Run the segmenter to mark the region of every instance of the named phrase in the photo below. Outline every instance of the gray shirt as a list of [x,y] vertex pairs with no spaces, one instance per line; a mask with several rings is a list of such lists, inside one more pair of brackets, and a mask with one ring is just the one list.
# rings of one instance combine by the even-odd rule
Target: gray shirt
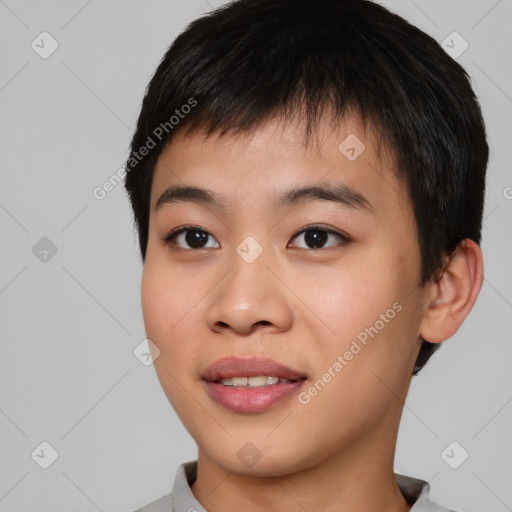
[[[190,487],[194,482],[197,476],[197,461],[191,461],[181,465],[178,469],[171,494],[166,495],[154,501],[135,512],[207,512],[196,499],[192,492]],[[430,486],[427,482],[397,474],[396,476],[397,482],[402,493],[408,502],[414,504],[409,512],[456,512],[440,506],[432,502],[429,497]]]

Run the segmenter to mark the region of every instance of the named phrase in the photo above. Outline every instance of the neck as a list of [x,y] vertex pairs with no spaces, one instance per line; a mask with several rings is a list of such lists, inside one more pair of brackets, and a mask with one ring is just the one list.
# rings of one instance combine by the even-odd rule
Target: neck
[[279,476],[252,476],[232,472],[220,467],[200,449],[198,455],[198,469],[197,478],[192,487],[192,492],[201,504],[210,512],[224,512],[228,510],[247,510],[253,512],[269,512],[286,510],[290,512],[318,511],[329,512],[348,510],[355,512],[404,512],[410,509],[398,487],[393,470],[393,460],[396,441],[396,429],[394,437],[389,436],[390,428],[377,428],[372,432],[359,438],[342,450],[329,456],[303,470]]

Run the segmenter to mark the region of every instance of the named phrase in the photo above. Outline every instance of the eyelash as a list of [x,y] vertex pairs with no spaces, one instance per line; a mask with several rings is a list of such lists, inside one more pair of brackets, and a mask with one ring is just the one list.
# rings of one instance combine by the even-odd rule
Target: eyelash
[[[348,236],[335,230],[329,229],[317,224],[313,224],[305,227],[296,232],[292,237],[292,241],[299,235],[308,231],[322,231],[337,236],[341,239],[341,244],[345,245],[352,241]],[[187,231],[198,231],[213,236],[209,232],[198,226],[192,225],[185,225],[171,232],[161,239],[167,245],[173,243],[172,240],[181,234]],[[203,249],[211,249],[209,248],[192,248],[184,249],[178,246],[177,249],[187,251],[197,251]],[[305,248],[299,248],[303,250],[308,250],[319,251],[323,249],[329,249],[333,246],[316,248],[303,249]]]

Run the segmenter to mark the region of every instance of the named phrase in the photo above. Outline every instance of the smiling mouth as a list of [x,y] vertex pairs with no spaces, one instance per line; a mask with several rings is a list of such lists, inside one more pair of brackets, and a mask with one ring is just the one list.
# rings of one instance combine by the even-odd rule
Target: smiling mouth
[[201,375],[202,379],[208,382],[213,382],[220,383],[226,386],[243,387],[262,387],[279,383],[287,383],[305,379],[307,376],[301,372],[288,367],[269,358],[257,357],[246,358],[226,357],[211,364]]
[[262,375],[258,376],[241,377],[221,378],[214,382],[224,385],[223,386],[239,388],[247,388],[251,389],[271,386],[280,383],[287,383],[296,382],[297,380],[274,376],[265,376]]
[[268,358],[257,357],[247,358],[227,357],[217,361],[209,366],[201,376],[206,385],[209,396],[217,403],[225,408],[238,413],[261,413],[282,403],[293,394],[298,393],[308,377],[302,372],[295,370]]

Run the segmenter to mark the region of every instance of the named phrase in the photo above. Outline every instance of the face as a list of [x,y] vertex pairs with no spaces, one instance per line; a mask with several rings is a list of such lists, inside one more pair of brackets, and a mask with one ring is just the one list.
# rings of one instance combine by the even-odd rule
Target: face
[[[152,185],[148,244],[142,279],[142,305],[147,336],[158,349],[154,365],[166,395],[202,453],[219,466],[238,473],[282,475],[310,467],[357,446],[369,446],[389,437],[392,445],[403,403],[396,396],[405,397],[419,346],[419,330],[426,296],[420,285],[420,258],[413,212],[403,184],[396,178],[392,157],[383,149],[379,155],[372,139],[355,118],[334,129],[321,126],[321,148],[303,146],[300,129],[271,122],[249,135],[204,138],[201,134],[178,136],[160,154]],[[199,187],[218,200],[204,194],[177,192],[176,187]],[[291,189],[318,188],[291,195]]]

